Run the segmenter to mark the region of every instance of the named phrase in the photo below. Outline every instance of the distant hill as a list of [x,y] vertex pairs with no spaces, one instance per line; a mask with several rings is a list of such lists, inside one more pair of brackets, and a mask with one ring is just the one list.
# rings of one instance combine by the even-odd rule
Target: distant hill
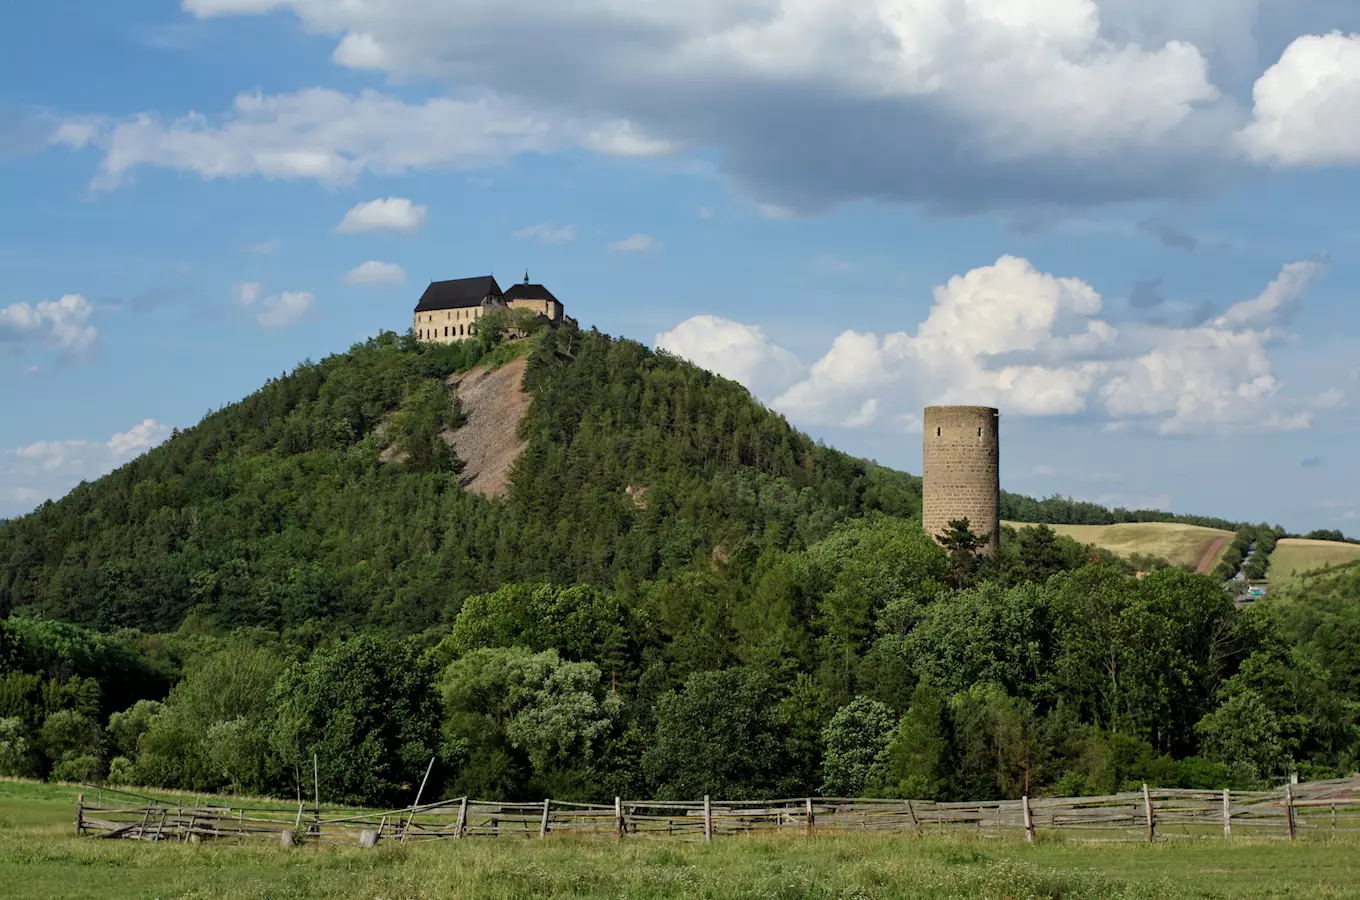
[[[1054,531],[1084,544],[1091,544],[1125,558],[1141,556],[1164,559],[1174,565],[1187,567],[1202,574],[1210,573],[1223,557],[1235,536],[1234,531],[1175,522],[1152,522],[1106,525],[1051,525]],[[1025,523],[1005,522],[1018,529],[1025,527]]]
[[1272,585],[1286,585],[1301,578],[1306,574],[1319,572],[1323,570],[1360,562],[1360,544],[1331,541],[1286,538],[1279,540],[1270,558],[1269,578]]

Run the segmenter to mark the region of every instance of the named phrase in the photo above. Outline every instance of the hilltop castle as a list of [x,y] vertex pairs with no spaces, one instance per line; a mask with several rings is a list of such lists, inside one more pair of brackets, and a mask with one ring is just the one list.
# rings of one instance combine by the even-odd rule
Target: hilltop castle
[[554,326],[565,323],[574,325],[576,321],[565,315],[564,305],[541,284],[532,284],[526,271],[524,281],[503,292],[493,275],[434,282],[429,285],[414,310],[414,329],[418,339],[446,343],[466,340],[476,334],[478,320],[494,309],[525,309],[537,314],[538,318]]

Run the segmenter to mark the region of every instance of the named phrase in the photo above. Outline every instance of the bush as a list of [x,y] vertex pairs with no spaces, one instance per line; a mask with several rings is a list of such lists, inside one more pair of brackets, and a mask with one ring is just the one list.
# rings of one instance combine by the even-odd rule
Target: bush
[[858,696],[854,701],[838,710],[822,733],[825,749],[824,778],[821,790],[827,796],[857,797],[862,795],[876,760],[889,744],[896,724],[893,715],[884,703]]
[[63,759],[54,766],[49,780],[81,783],[90,782],[98,780],[101,770],[101,763],[97,756],[87,754],[76,756],[69,756]]
[[38,762],[29,733],[22,720],[16,717],[0,718],[0,776],[19,777],[34,777],[38,772]]

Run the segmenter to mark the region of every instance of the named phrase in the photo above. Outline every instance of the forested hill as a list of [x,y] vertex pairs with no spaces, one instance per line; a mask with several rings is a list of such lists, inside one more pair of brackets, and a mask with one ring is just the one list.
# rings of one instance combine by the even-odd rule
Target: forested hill
[[[888,796],[953,800],[1111,792],[1143,784],[1197,788],[1250,787],[1351,772],[1360,756],[1360,626],[1354,572],[1340,572],[1243,611],[1215,579],[1168,567],[1136,578],[1130,564],[1041,528],[1006,531],[995,559],[974,554],[976,537],[958,528],[941,548],[918,525],[919,481],[815,444],[735,384],[632,342],[565,328],[506,343],[485,326],[476,343],[432,347],[390,333],[282,377],[110,475],[0,530],[0,774],[299,797],[407,805],[435,759],[428,796],[609,801],[616,797]],[[520,361],[531,400],[519,426],[524,446],[502,497],[472,492],[445,436],[481,409],[454,373]],[[1045,517],[1065,502],[1009,497]]]
[[[641,345],[592,332],[562,329],[515,344],[428,345],[389,333],[276,379],[117,471],[0,528],[0,616],[21,610],[108,629],[172,630],[196,607],[222,627],[253,626],[287,629],[314,619],[412,633],[451,619],[464,597],[513,582],[538,581],[627,589],[710,557],[749,569],[765,552],[799,550],[824,537],[838,521],[876,509],[903,518],[919,510],[919,481],[816,444],[735,384]],[[437,436],[461,415],[445,376],[481,364],[497,364],[518,351],[530,354],[524,385],[534,398],[521,428],[528,446],[513,470],[508,497],[492,500],[461,488],[458,461]],[[379,460],[390,444],[402,455],[399,465]]]

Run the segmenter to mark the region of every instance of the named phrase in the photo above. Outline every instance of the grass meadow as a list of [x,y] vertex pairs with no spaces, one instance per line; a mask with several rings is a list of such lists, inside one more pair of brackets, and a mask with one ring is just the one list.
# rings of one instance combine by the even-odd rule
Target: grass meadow
[[[1092,544],[1121,556],[1129,556],[1136,553],[1160,557],[1176,565],[1195,566],[1208,549],[1221,539],[1227,539],[1209,562],[1209,568],[1217,564],[1235,535],[1228,531],[1179,523],[1127,523],[1114,525],[1049,525],[1051,529],[1061,535],[1070,537],[1082,544]],[[1015,529],[1027,527],[1026,523],[1005,522]]]
[[792,837],[720,838],[713,845],[567,838],[444,842],[416,845],[382,844],[371,850],[333,846],[286,848],[260,844],[159,844],[75,837],[74,808],[78,787],[0,781],[0,895],[9,898],[313,898],[640,898],[768,898],[772,900],[868,900],[872,898],[1112,898],[1360,897],[1360,841],[1315,839],[1297,843],[1205,840],[1175,843],[1080,845],[1041,840],[1036,843],[875,833],[806,839]]
[[1271,585],[1282,585],[1294,580],[1306,573],[1322,569],[1326,566],[1335,567],[1360,560],[1360,545],[1339,542],[1296,539],[1283,539],[1277,542],[1276,547],[1270,558],[1268,577]]

